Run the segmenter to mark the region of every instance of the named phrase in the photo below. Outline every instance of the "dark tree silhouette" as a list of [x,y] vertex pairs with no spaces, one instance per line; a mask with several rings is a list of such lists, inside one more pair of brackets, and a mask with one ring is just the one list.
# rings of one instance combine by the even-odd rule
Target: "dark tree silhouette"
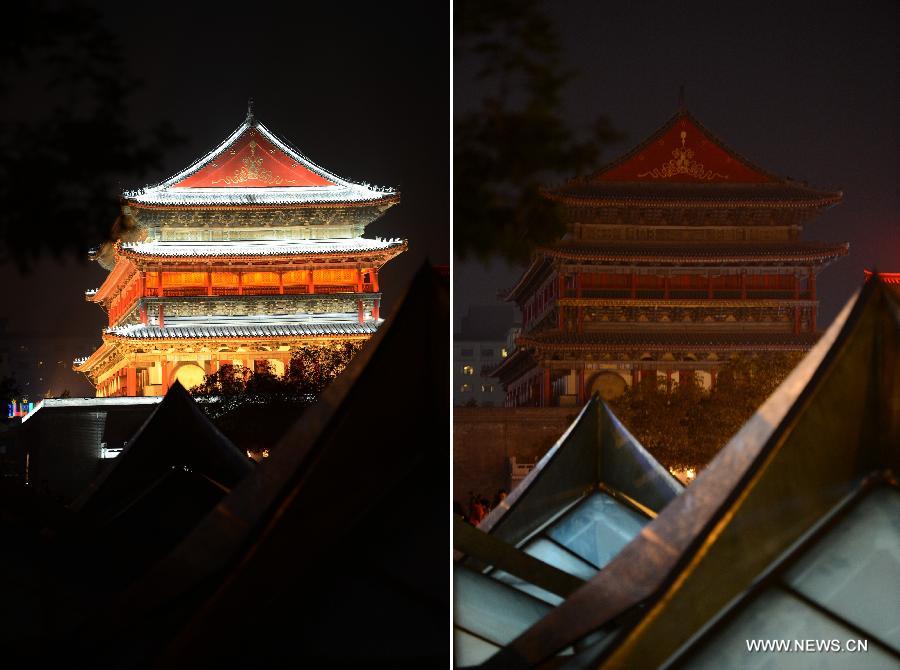
[[[26,270],[34,259],[48,252],[57,256],[72,252],[83,256],[88,247],[107,239],[118,212],[118,183],[142,177],[150,168],[159,168],[163,151],[181,141],[170,124],[162,123],[143,135],[129,125],[128,100],[140,83],[126,71],[120,39],[103,25],[96,10],[79,3],[16,2],[4,8],[4,36],[0,44],[0,261],[11,261]],[[53,234],[36,234],[36,230],[51,230]]]
[[717,375],[717,383],[711,392],[704,391],[694,379],[689,378],[668,392],[664,383],[648,378],[609,404],[628,429],[664,466],[676,468],[702,468],[712,459],[786,377],[802,358],[800,353],[770,353],[753,356],[739,356],[727,361]]
[[570,176],[596,163],[601,146],[621,137],[604,117],[597,118],[593,141],[578,141],[560,113],[561,92],[574,73],[562,67],[560,41],[539,0],[499,0],[488,2],[461,0],[455,3],[455,57],[457,72],[473,69],[477,84],[483,94],[476,108],[456,115],[454,158],[454,253],[462,258],[500,256],[512,261],[526,261],[534,247],[557,240],[566,230],[557,206],[540,195],[540,188],[556,175]]
[[203,410],[230,439],[243,448],[257,450],[270,447],[300,415],[304,409],[315,402],[330,382],[341,373],[361,347],[359,343],[346,342],[308,347],[293,353],[285,375],[276,375],[269,364],[252,372],[224,364],[217,372],[207,376],[204,383],[191,390]]

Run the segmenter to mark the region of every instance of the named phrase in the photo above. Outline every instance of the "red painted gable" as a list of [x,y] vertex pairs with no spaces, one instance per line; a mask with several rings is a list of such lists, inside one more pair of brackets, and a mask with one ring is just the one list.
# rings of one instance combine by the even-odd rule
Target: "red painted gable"
[[246,130],[228,147],[200,170],[171,185],[171,187],[196,188],[287,187],[331,186],[333,183],[305,167],[268,140],[258,131],[251,127]]
[[643,146],[593,177],[598,181],[720,183],[763,183],[777,181],[772,177],[755,168],[725,147],[685,114],[680,114]]

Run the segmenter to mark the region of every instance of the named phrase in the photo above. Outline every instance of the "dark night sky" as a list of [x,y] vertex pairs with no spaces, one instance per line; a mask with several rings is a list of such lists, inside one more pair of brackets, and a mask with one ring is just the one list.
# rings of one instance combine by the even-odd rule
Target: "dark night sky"
[[[864,267],[900,271],[900,203],[898,199],[898,35],[900,3],[889,0],[865,3],[791,2],[748,3],[728,2],[580,2],[546,3],[565,45],[564,62],[579,74],[566,90],[564,115],[574,128],[586,132],[594,116],[605,114],[628,139],[606,150],[602,162],[608,162],[646,138],[676,112],[678,86],[685,83],[687,107],[713,132],[750,160],[775,173],[844,192],[844,202],[827,211],[804,230],[804,238],[850,242],[850,255],[825,268],[819,278],[820,327],[825,327],[861,283]],[[457,320],[468,304],[489,303],[497,291],[511,286],[521,270],[498,263],[487,271],[477,263],[454,264],[455,287],[454,304]],[[456,72],[455,109],[470,107],[473,87]]]
[[[400,188],[401,202],[368,228],[365,235],[408,238],[409,250],[385,266],[382,276],[385,313],[389,314],[407,280],[427,257],[434,264],[449,264],[449,7],[409,2],[355,4],[254,2],[230,6],[221,2],[151,3],[91,2],[103,12],[106,24],[122,39],[130,71],[144,81],[131,100],[132,120],[141,129],[169,119],[188,141],[167,154],[163,171],[147,176],[152,184],[182,169],[222,141],[244,119],[248,97],[253,97],[256,117],[315,161],[344,178]],[[0,308],[0,318],[7,316],[9,333],[26,342],[61,333],[86,342],[69,356],[89,354],[106,322],[102,310],[84,301],[83,290],[100,286],[106,273],[95,264],[73,260],[63,263],[47,259],[30,274],[22,277],[11,267],[0,268],[6,296]],[[55,386],[70,386],[76,394],[89,393],[91,388],[74,373],[63,375]],[[144,185],[123,183],[125,189]]]

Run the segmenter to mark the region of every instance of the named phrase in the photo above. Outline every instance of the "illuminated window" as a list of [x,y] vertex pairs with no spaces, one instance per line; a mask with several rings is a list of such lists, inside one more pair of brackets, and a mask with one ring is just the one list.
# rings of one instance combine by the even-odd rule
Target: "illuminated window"
[[278,274],[274,272],[247,272],[243,274],[243,281],[244,285],[257,286],[277,286],[279,282]]
[[465,375],[474,375],[474,367],[471,365],[464,365],[462,368],[462,373]]
[[237,286],[239,282],[237,273],[229,272],[211,272],[211,283],[215,286]]
[[460,386],[460,390],[462,393],[466,393],[471,391],[471,387],[469,383],[465,383]]
[[355,283],[356,279],[356,269],[326,269],[324,270],[314,270],[313,273],[314,282],[326,284],[337,283]]
[[288,271],[283,274],[283,283],[286,285],[300,285],[308,283],[308,272],[304,269],[299,271]]
[[481,391],[487,393],[492,393],[494,390],[494,386],[490,384],[484,384],[486,385],[481,385]]
[[502,348],[500,352],[500,354],[502,358],[506,358],[508,356],[508,352],[506,348]]
[[206,282],[206,272],[163,272],[163,286],[204,286]]

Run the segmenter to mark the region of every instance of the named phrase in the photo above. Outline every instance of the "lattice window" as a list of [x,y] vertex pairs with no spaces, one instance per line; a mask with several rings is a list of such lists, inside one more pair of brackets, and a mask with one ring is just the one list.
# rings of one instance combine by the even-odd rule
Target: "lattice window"
[[283,273],[283,281],[284,285],[302,285],[308,283],[308,271],[302,270],[298,271],[291,271]]
[[211,278],[211,282],[213,286],[237,286],[239,282],[238,275],[237,273],[227,272],[213,272]]
[[355,283],[357,278],[356,269],[323,269],[313,271],[314,282],[318,284]]
[[207,276],[205,272],[163,272],[163,286],[205,286]]
[[248,272],[243,274],[243,284],[246,286],[250,285],[255,286],[277,286],[279,282],[278,274],[274,272]]

